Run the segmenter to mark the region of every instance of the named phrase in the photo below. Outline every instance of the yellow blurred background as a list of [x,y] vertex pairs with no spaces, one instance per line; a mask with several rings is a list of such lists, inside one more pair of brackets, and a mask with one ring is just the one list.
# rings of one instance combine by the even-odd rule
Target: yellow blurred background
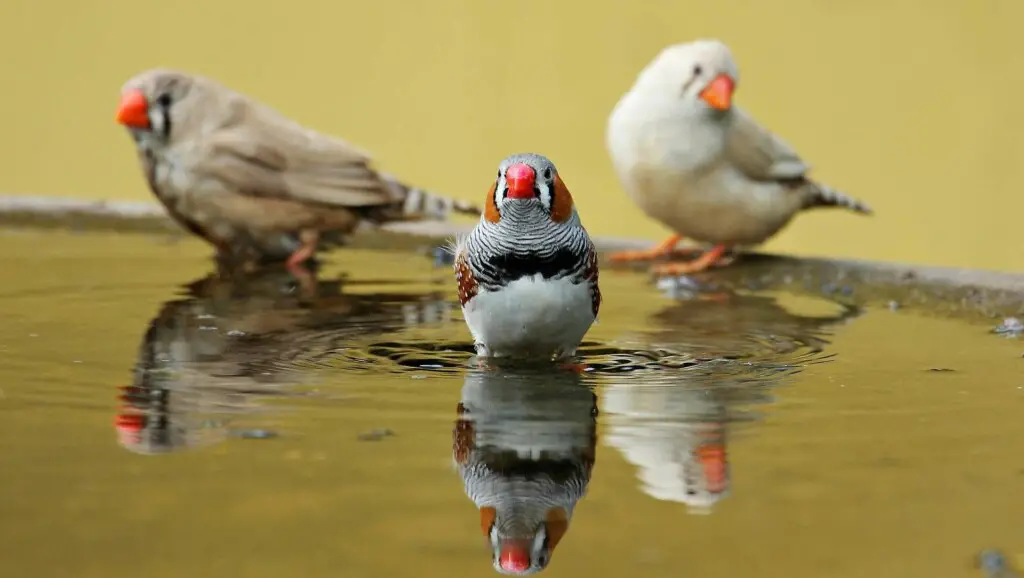
[[869,219],[840,211],[808,212],[764,247],[769,251],[1016,271],[1024,268],[1020,236],[1024,199],[1017,189],[1024,175],[1020,76],[1012,62],[1024,51],[1024,39],[1011,31],[1024,17],[1020,0],[784,0],[595,2],[591,0],[522,0],[513,4],[472,0],[289,1],[179,0],[172,2],[6,0],[0,8],[0,49],[7,59],[0,161],[0,192],[108,199],[150,199],[126,133],[112,121],[121,83],[140,70],[160,64],[208,75],[273,106],[304,124],[345,138],[375,153],[379,167],[427,188],[472,200],[484,195],[498,161],[511,152],[535,149],[558,163],[592,234],[658,239],[667,232],[632,205],[616,182],[603,144],[606,116],[640,69],[665,45],[710,35],[732,46],[742,70],[737,102],[796,147],[813,168],[813,175],[870,203],[878,213]]

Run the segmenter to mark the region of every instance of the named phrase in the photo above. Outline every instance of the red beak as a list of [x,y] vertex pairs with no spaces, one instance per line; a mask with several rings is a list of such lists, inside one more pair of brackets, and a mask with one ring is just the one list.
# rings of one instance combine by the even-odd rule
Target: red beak
[[505,176],[508,187],[507,198],[520,199],[529,199],[534,197],[535,172],[529,165],[522,163],[511,165],[506,171]]
[[529,542],[520,540],[510,540],[502,543],[499,558],[499,564],[503,570],[515,572],[523,572],[529,569],[531,565],[530,561]]
[[150,123],[148,113],[148,103],[146,98],[142,92],[138,90],[130,90],[121,95],[121,100],[116,115],[116,121],[121,124],[133,128],[146,129],[150,128]]

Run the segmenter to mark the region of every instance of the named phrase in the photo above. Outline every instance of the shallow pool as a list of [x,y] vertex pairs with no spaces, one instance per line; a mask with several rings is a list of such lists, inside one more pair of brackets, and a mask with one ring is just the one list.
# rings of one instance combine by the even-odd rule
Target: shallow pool
[[142,235],[23,231],[0,235],[3,283],[0,289],[0,556],[3,576],[159,577],[206,576],[282,577],[495,576],[486,532],[492,519],[523,534],[543,521],[555,549],[546,576],[853,577],[984,576],[974,557],[985,548],[999,549],[1013,565],[1024,555],[1024,343],[992,334],[984,322],[779,293],[709,290],[672,297],[638,272],[603,271],[605,305],[581,352],[587,373],[509,367],[484,373],[472,367],[468,333],[461,319],[449,270],[414,252],[350,250],[331,253],[311,291],[280,270],[234,284],[212,278],[205,246]]

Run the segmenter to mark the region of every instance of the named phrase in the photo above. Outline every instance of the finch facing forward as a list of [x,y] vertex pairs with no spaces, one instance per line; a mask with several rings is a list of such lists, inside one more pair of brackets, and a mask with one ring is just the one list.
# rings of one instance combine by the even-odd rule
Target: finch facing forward
[[720,262],[727,250],[739,245],[757,245],[777,233],[800,211],[821,207],[842,207],[863,214],[871,214],[871,209],[861,202],[807,177],[809,168],[790,147],[731,102],[738,79],[738,68],[728,47],[717,40],[702,40],[666,47],[639,75],[630,90],[621,98],[609,118],[606,139],[613,166],[626,192],[647,215],[673,229],[676,233],[651,250],[622,252],[609,256],[614,261],[649,259],[673,253],[675,245],[685,236],[714,247],[693,262],[668,264],[656,268],[657,272],[672,274],[694,273]]
[[572,356],[597,316],[601,301],[596,250],[580,219],[569,191],[550,160],[538,153],[511,155],[500,163],[495,182],[489,190],[482,219],[469,234],[457,240],[454,251],[459,300],[479,357],[540,357],[561,360]]

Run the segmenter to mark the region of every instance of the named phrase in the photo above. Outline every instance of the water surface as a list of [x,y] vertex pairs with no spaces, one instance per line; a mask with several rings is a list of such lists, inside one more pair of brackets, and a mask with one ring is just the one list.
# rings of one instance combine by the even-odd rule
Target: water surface
[[581,353],[587,373],[520,368],[476,369],[448,271],[413,253],[354,250],[331,255],[311,293],[279,270],[233,284],[210,277],[205,248],[191,241],[173,245],[143,236],[20,232],[0,236],[6,278],[0,293],[0,436],[4,473],[0,480],[0,545],[4,575],[19,576],[373,576],[495,576],[481,523],[503,487],[518,486],[520,515],[557,508],[573,512],[545,575],[763,576],[982,576],[973,559],[982,548],[997,548],[1014,564],[1024,552],[1024,438],[1021,342],[989,334],[990,326],[881,307],[858,309],[821,298],[759,292],[667,296],[642,275],[608,270],[601,275],[606,304]]

